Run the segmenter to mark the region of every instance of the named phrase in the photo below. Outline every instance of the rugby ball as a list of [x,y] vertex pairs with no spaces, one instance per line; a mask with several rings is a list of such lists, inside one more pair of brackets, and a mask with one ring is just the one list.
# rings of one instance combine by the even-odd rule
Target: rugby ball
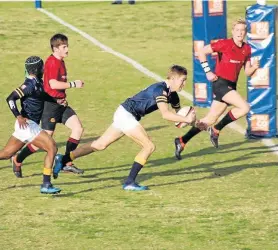
[[[177,112],[177,114],[185,117],[191,113],[192,112],[194,112],[195,115],[195,112],[194,107],[190,106],[186,106],[182,108]],[[175,125],[177,128],[181,128],[185,127],[189,125],[189,123],[180,122],[176,122]],[[196,120],[196,117],[195,118]]]

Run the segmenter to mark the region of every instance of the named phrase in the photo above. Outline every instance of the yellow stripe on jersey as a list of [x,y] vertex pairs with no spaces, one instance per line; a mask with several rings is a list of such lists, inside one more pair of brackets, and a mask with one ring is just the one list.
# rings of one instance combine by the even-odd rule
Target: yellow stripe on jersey
[[24,95],[23,91],[19,88],[17,88],[18,90],[22,95],[23,97]]
[[18,94],[21,99],[24,95],[23,91],[19,88],[15,89],[15,90]]
[[180,107],[180,103],[173,105],[174,104],[170,105],[174,108],[179,108]]
[[156,99],[158,99],[162,98],[167,100],[167,97],[163,95],[159,96],[157,96]]
[[22,98],[23,97],[21,93],[16,89],[14,91],[17,93],[20,98]]
[[156,101],[157,103],[162,102],[168,103],[168,100],[166,96],[163,95],[161,96],[156,97]]
[[166,100],[167,101],[169,99],[162,97],[157,97],[156,100]]
[[165,103],[169,103],[165,100],[159,100],[155,102],[157,103],[161,103],[161,102]]

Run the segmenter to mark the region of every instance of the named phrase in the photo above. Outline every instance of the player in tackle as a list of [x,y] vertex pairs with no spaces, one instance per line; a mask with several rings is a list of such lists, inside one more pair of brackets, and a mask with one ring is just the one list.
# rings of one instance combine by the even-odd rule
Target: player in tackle
[[166,81],[155,83],[151,85],[132,97],[127,99],[119,106],[114,114],[113,122],[109,128],[104,133],[101,137],[96,140],[83,145],[71,152],[64,155],[65,156],[59,155],[56,158],[53,174],[57,175],[61,169],[63,165],[76,159],[77,158],[99,151],[104,150],[111,144],[125,135],[130,138],[141,147],[140,152],[136,155],[129,174],[123,185],[123,189],[136,191],[147,190],[148,186],[142,186],[136,183],[136,177],[147,161],[150,156],[155,150],[155,146],[142,126],[139,122],[142,117],[158,109],[164,119],[174,122],[185,122],[190,124],[195,121],[195,115],[193,111],[186,118],[170,111],[168,107],[168,102],[176,111],[180,109],[180,104],[177,92],[181,90],[184,86],[187,78],[187,69],[181,66],[175,65],[170,68]]
[[[220,40],[211,44],[207,45],[198,51],[198,56],[201,64],[206,74],[207,79],[212,82],[213,96],[213,101],[207,115],[203,118],[200,121],[210,126],[208,130],[210,134],[210,140],[214,147],[218,148],[218,140],[220,131],[228,124],[244,116],[248,113],[250,108],[249,105],[243,97],[236,91],[238,78],[241,68],[244,67],[245,75],[250,76],[259,68],[259,61],[255,59],[253,65],[251,65],[250,56],[251,58],[251,47],[247,44],[244,41],[246,34],[246,22],[242,19],[238,19],[233,23],[232,34],[232,38]],[[174,140],[175,146],[175,154],[177,159],[181,160],[181,153],[189,140],[201,132],[200,128],[192,127],[185,135]],[[212,54],[213,52],[217,52],[217,60],[215,73],[212,72],[209,66],[206,58],[208,54]],[[213,125],[217,120],[226,110],[229,105],[234,106],[217,124]]]

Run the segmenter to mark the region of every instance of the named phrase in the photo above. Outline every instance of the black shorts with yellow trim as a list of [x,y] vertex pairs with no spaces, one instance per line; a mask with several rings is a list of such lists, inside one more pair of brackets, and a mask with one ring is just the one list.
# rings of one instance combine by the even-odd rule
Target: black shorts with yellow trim
[[60,123],[65,124],[69,118],[76,114],[74,110],[70,107],[69,106],[65,107],[56,103],[49,102],[45,102],[44,107],[44,109],[41,121],[41,125],[42,129],[47,130],[54,131],[57,123]]
[[223,101],[223,97],[229,92],[233,90],[236,90],[236,83],[219,77],[217,80],[212,83],[213,96],[213,100],[226,103],[227,102]]

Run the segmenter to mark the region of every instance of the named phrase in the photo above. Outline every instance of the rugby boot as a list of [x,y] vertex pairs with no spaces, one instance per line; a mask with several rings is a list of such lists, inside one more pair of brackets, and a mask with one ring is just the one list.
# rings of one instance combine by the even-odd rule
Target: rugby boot
[[135,183],[125,184],[123,186],[123,190],[130,191],[144,191],[150,189],[146,186],[142,186],[137,183],[133,182]]
[[208,131],[210,135],[210,140],[212,144],[215,148],[218,148],[219,144],[218,145],[219,132],[220,131],[218,131],[214,128],[213,127],[209,127],[208,130]]
[[175,155],[178,160],[181,160],[182,159],[181,154],[181,153],[184,149],[185,145],[182,141],[182,138],[175,138],[174,142],[175,146]]
[[14,175],[18,178],[22,178],[23,177],[22,175],[22,171],[21,166],[22,168],[22,163],[18,163],[17,160],[17,155],[15,155],[11,157],[11,162]]

